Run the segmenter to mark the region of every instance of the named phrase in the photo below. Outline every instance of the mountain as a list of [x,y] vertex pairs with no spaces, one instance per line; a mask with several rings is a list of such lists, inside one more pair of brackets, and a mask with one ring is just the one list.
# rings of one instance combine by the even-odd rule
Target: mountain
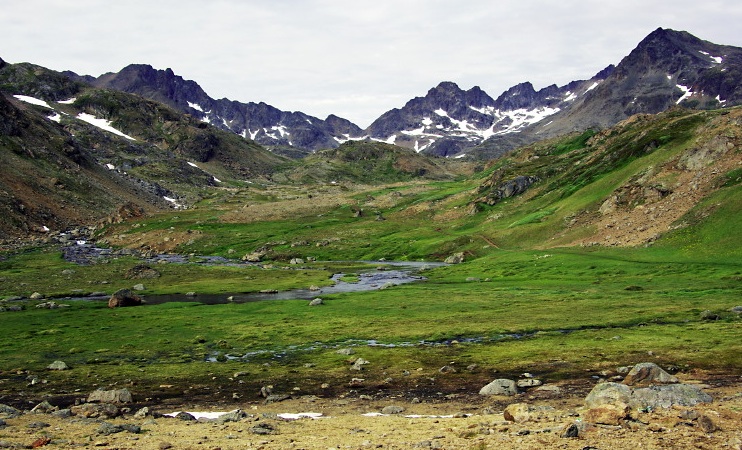
[[217,186],[241,185],[250,179],[264,180],[287,160],[266,150],[252,141],[214,127],[162,104],[120,91],[95,88],[78,79],[31,64],[8,64],[0,59],[0,153],[3,162],[0,166],[0,234],[3,238],[35,231],[62,230],[76,224],[90,223],[121,215],[121,211],[150,211],[184,206],[200,198],[202,189]]
[[597,86],[613,70],[612,65],[588,80],[575,81],[561,87],[552,85],[537,91],[530,82],[521,83],[502,93],[497,99],[493,99],[480,88],[476,86],[467,91],[461,89],[453,82],[444,82],[432,89],[423,97],[414,98],[401,108],[388,111],[372,123],[366,131],[371,138],[381,140],[427,153],[442,156],[462,155],[468,149],[493,136],[517,134],[530,124],[536,123],[562,110]]
[[686,32],[659,28],[650,34],[599,83],[592,89],[552,116],[522,129],[518,136],[510,135],[493,136],[472,152],[482,156],[492,156],[502,154],[520,145],[571,132],[609,127],[635,114],[645,113],[656,114],[677,105],[692,109],[708,109],[729,107],[742,104],[742,48],[715,44],[700,39]]
[[148,65],[133,64],[123,68],[120,72],[104,74],[96,78],[88,76],[80,76],[70,72],[65,73],[72,78],[89,83],[97,87],[117,90],[138,95],[170,106],[175,109],[193,116],[204,122],[250,139],[262,145],[273,147],[290,147],[294,149],[302,150],[301,154],[324,148],[333,148],[352,137],[359,137],[362,131],[358,126],[345,119],[332,115],[323,120],[298,112],[285,112],[263,102],[257,103],[252,102],[244,103],[223,98],[218,100],[212,98],[194,81],[184,79],[176,74],[170,69],[158,70]]
[[332,115],[323,120],[298,112],[285,112],[265,103],[246,103],[225,99],[215,100],[208,96],[196,82],[182,79],[170,69],[157,70],[147,65],[129,65],[119,72],[93,77],[66,73],[75,80],[139,95],[165,104],[215,126],[253,140],[285,155],[300,157],[321,149],[333,148],[351,140],[372,140],[398,145],[431,155],[483,159],[498,157],[519,146],[574,131],[606,128],[634,114],[661,112],[677,104],[694,109],[726,107],[742,103],[742,49],[703,41],[686,32],[659,28],[643,39],[635,49],[616,66],[610,65],[590,78],[571,82],[563,86],[551,85],[537,91],[529,81],[511,87],[494,99],[478,86],[465,91],[452,82],[443,82],[428,91],[425,96],[414,98],[401,107],[385,112],[365,130],[345,119]]

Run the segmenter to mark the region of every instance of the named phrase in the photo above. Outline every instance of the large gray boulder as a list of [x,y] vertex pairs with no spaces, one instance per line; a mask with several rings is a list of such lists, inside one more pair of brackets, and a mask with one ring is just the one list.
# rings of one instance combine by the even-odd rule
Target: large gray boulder
[[685,384],[673,384],[671,385],[655,386],[644,388],[634,389],[633,393],[631,406],[640,409],[646,409],[669,408],[675,405],[682,406],[693,406],[698,404],[711,402],[713,399],[710,395],[704,392],[697,386]]
[[633,409],[646,409],[669,408],[675,405],[682,406],[693,406],[699,403],[712,402],[712,397],[696,386],[685,384],[675,384],[663,385],[640,388],[632,388],[623,384],[609,382],[596,385],[586,398],[584,403],[588,409],[598,408],[607,405],[622,407],[627,405]]
[[89,394],[87,401],[90,402],[111,403],[116,404],[125,403],[129,403],[133,402],[131,393],[128,389],[124,388],[125,389],[107,390],[98,389]]
[[517,394],[517,386],[515,381],[507,379],[496,379],[482,388],[479,392],[480,395],[489,396],[497,395],[508,396],[513,396]]

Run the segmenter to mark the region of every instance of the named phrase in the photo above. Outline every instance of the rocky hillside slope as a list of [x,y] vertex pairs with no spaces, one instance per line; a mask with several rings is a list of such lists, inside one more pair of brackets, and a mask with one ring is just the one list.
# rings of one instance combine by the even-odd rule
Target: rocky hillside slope
[[135,210],[183,206],[199,197],[199,189],[264,177],[286,161],[250,141],[213,127],[158,103],[118,91],[97,89],[56,72],[29,64],[8,64],[0,61],[0,150],[3,156],[0,184],[0,229],[4,237],[36,231],[63,229],[73,224],[90,223],[116,214],[123,205]]

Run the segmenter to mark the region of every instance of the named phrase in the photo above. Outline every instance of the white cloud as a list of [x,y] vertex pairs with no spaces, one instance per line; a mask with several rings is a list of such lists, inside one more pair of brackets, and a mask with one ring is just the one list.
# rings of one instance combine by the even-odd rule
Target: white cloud
[[688,31],[703,39],[728,45],[742,45],[737,27],[742,19],[742,3],[730,0],[703,2],[676,0],[604,2],[581,0],[550,2],[527,0],[473,0],[463,3],[440,0],[377,0],[373,2],[349,2],[337,0],[178,0],[107,2],[100,0],[53,1],[29,0],[5,4],[0,19],[2,42],[12,42],[0,56],[10,62],[28,61],[54,69],[94,75],[118,70],[131,63],[148,63],[159,69],[172,68],[178,75],[197,81],[210,96],[245,101],[263,101],[284,110],[298,110],[322,118],[332,113],[351,119],[363,128],[384,112],[424,93],[442,81],[453,81],[467,89],[477,84],[494,97],[516,83],[531,81],[537,89],[552,83],[560,84],[589,77],[628,54],[642,38],[659,26]]

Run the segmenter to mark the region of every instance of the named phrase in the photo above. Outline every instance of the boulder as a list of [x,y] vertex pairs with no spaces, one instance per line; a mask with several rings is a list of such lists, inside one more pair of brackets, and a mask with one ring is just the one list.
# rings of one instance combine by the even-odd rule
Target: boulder
[[47,367],[48,370],[69,370],[68,366],[65,362],[57,360],[52,363],[48,366]]
[[630,404],[632,392],[631,388],[622,384],[611,382],[601,383],[596,385],[587,396],[585,400],[585,403],[588,408],[596,408],[608,404]]
[[669,408],[675,405],[682,406],[693,406],[699,403],[707,403],[713,401],[712,397],[696,386],[685,384],[672,384],[670,385],[655,386],[643,388],[634,389],[630,406],[640,409],[646,409]]
[[111,297],[108,302],[108,308],[126,307],[133,306],[138,306],[143,304],[142,298],[135,294],[129,289],[120,289],[114,293]]
[[309,306],[319,306],[324,304],[323,300],[320,298],[314,298],[309,304]]
[[627,385],[642,385],[658,383],[663,384],[670,384],[680,382],[677,378],[671,375],[654,363],[641,363],[634,366],[625,377],[623,383]]
[[458,252],[446,258],[444,261],[447,264],[459,264],[463,262],[465,257],[463,252]]
[[627,405],[633,409],[650,410],[660,408],[669,408],[675,405],[682,406],[693,406],[699,403],[712,402],[712,397],[696,386],[685,384],[674,384],[662,385],[633,389],[623,384],[609,382],[597,384],[585,399],[585,405],[590,409],[611,405],[618,406]]
[[517,389],[516,382],[512,380],[506,379],[497,379],[482,388],[479,392],[480,395],[489,396],[498,395],[509,396],[513,396],[517,394]]
[[88,397],[87,402],[113,403],[129,403],[133,402],[131,392],[125,388],[123,389],[107,390],[98,389],[92,392]]
[[140,283],[133,286],[132,289],[136,291],[143,291],[145,290],[145,286],[142,284]]

